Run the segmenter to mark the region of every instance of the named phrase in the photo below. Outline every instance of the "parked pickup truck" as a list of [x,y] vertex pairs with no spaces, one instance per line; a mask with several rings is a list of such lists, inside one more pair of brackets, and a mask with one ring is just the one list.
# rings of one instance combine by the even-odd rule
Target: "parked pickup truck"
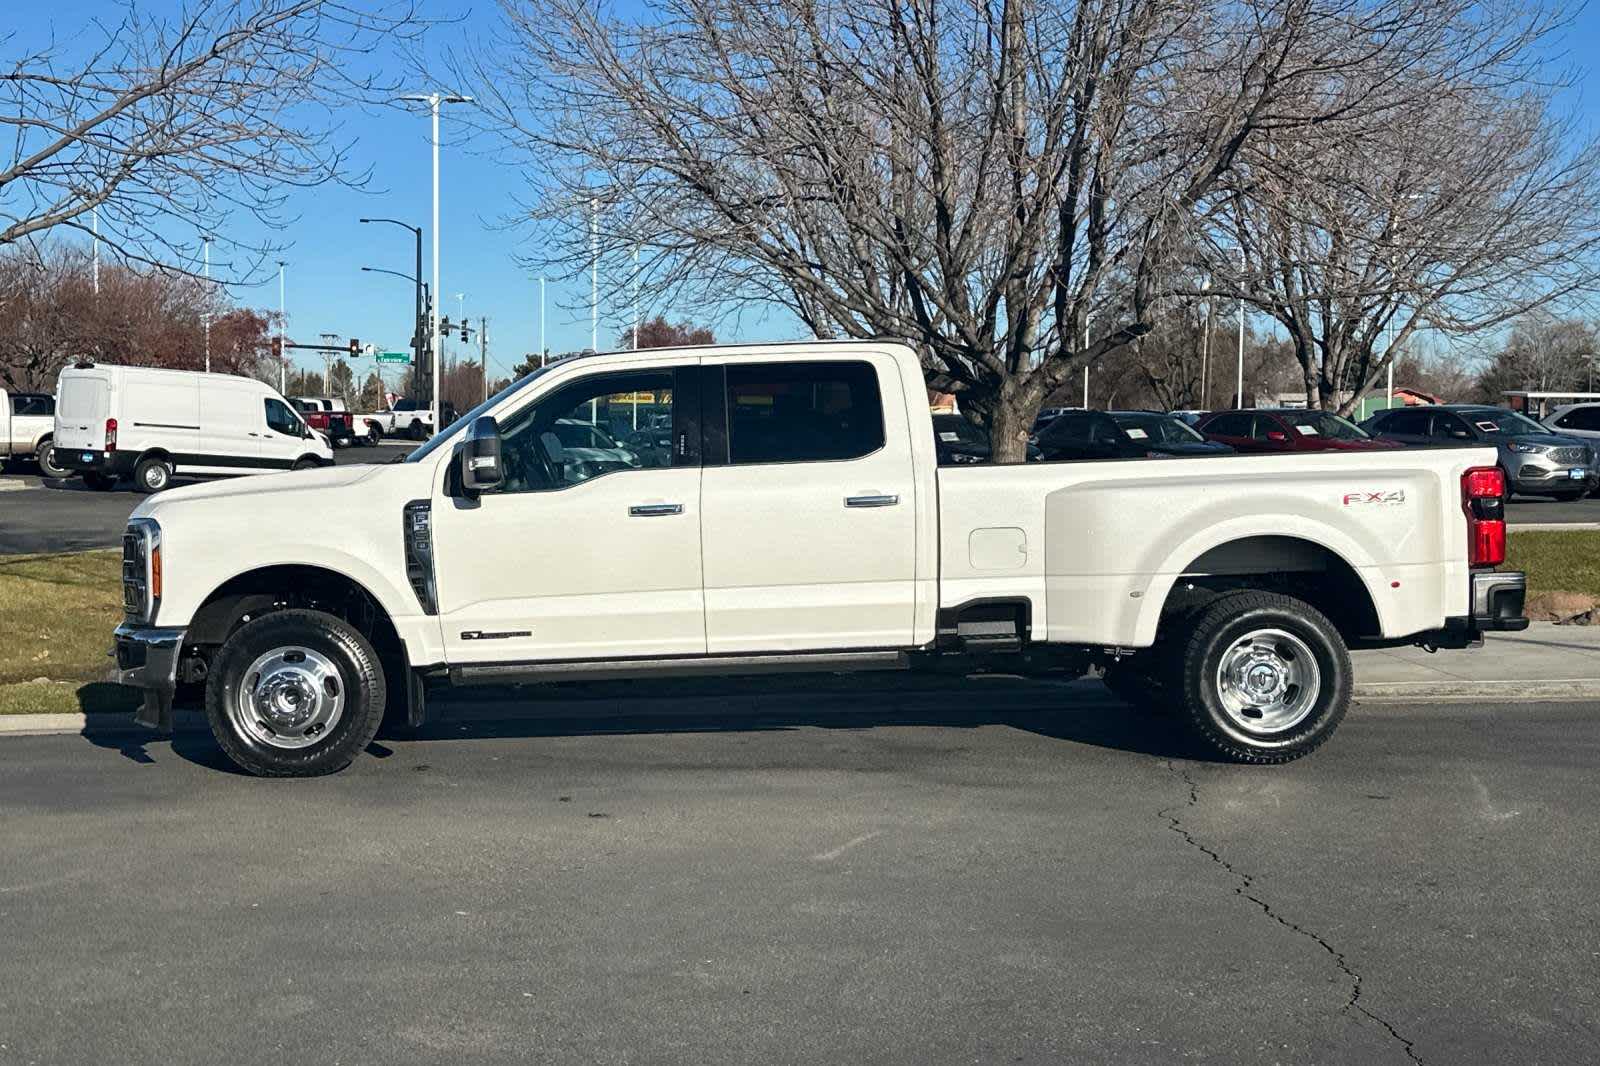
[[[136,509],[124,537],[124,621],[114,637],[122,682],[146,689],[139,722],[169,728],[174,703],[202,696],[212,731],[231,760],[258,775],[312,775],[344,768],[374,735],[386,710],[419,725],[437,686],[807,671],[998,669],[1075,676],[1099,667],[1114,692],[1171,709],[1220,757],[1271,764],[1307,755],[1331,735],[1350,703],[1349,643],[1469,647],[1486,630],[1523,628],[1524,575],[1494,570],[1504,557],[1503,480],[1489,448],[1274,454],[938,467],[919,359],[909,347],[882,341],[623,351],[553,363],[518,381],[395,465],[350,466],[170,491]],[[600,426],[644,392],[670,407],[673,440],[668,465],[573,462],[556,427],[576,421]]]
[[408,398],[398,399],[390,409],[355,417],[367,427],[371,443],[375,443],[383,437],[408,437],[415,440],[423,440],[432,435],[434,422],[431,407]]
[[356,427],[357,418],[347,411],[344,400],[334,397],[294,397],[292,401],[296,409],[309,427],[321,433],[337,448],[358,443],[370,443],[366,426]]
[[55,400],[51,395],[41,393],[10,392],[0,387],[0,463],[10,459],[35,459],[45,477],[63,478],[72,475],[54,456],[53,443]]

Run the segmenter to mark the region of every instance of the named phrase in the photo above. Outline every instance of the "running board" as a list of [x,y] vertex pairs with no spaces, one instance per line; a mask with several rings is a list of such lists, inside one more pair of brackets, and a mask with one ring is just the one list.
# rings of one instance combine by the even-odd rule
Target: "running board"
[[451,682],[458,685],[527,683],[669,677],[695,677],[824,672],[856,672],[909,669],[909,653],[899,650],[777,653],[753,655],[614,660],[508,663],[452,666],[450,670]]

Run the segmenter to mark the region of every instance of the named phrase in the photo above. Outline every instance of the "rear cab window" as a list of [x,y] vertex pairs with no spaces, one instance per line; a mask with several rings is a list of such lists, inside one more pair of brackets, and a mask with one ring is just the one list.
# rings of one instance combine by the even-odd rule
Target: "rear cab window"
[[875,368],[865,361],[730,364],[726,368],[725,393],[729,462],[733,465],[857,460],[878,451],[885,445],[883,406]]

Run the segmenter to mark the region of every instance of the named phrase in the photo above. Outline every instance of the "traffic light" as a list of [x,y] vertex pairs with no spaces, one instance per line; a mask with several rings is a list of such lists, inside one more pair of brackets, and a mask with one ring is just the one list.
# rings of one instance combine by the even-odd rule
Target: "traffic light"
[[360,340],[352,337],[349,341],[348,349],[351,356],[354,357],[359,356],[361,348]]
[[281,360],[283,355],[282,341],[282,337],[273,337],[270,342],[271,346],[271,353],[273,358]]
[[465,321],[461,325],[461,338],[464,343],[470,340],[469,333],[469,328]]
[[441,336],[448,337],[453,328],[448,317],[444,316],[439,321],[439,328]]

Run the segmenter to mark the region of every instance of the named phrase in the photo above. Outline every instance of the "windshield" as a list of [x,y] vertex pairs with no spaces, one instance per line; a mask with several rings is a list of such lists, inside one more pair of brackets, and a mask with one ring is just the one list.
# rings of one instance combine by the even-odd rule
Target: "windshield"
[[1499,432],[1511,436],[1550,433],[1548,429],[1517,412],[1499,408],[1485,408],[1459,412],[1480,429],[1489,433]]
[[1118,425],[1133,439],[1165,444],[1203,442],[1205,438],[1199,433],[1176,418],[1162,415],[1137,413],[1133,414],[1120,414],[1113,416]]
[[1289,411],[1280,413],[1279,417],[1293,428],[1302,436],[1349,440],[1370,438],[1368,434],[1352,423],[1336,415],[1321,411]]
[[948,443],[988,444],[988,440],[981,430],[960,415],[943,414],[934,416],[933,421],[936,434],[939,440]]
[[451,439],[459,435],[476,419],[512,395],[520,391],[543,375],[546,371],[557,364],[550,364],[533,371],[468,411],[442,432],[435,435],[421,446],[404,457],[405,462],[417,462],[427,457]]

